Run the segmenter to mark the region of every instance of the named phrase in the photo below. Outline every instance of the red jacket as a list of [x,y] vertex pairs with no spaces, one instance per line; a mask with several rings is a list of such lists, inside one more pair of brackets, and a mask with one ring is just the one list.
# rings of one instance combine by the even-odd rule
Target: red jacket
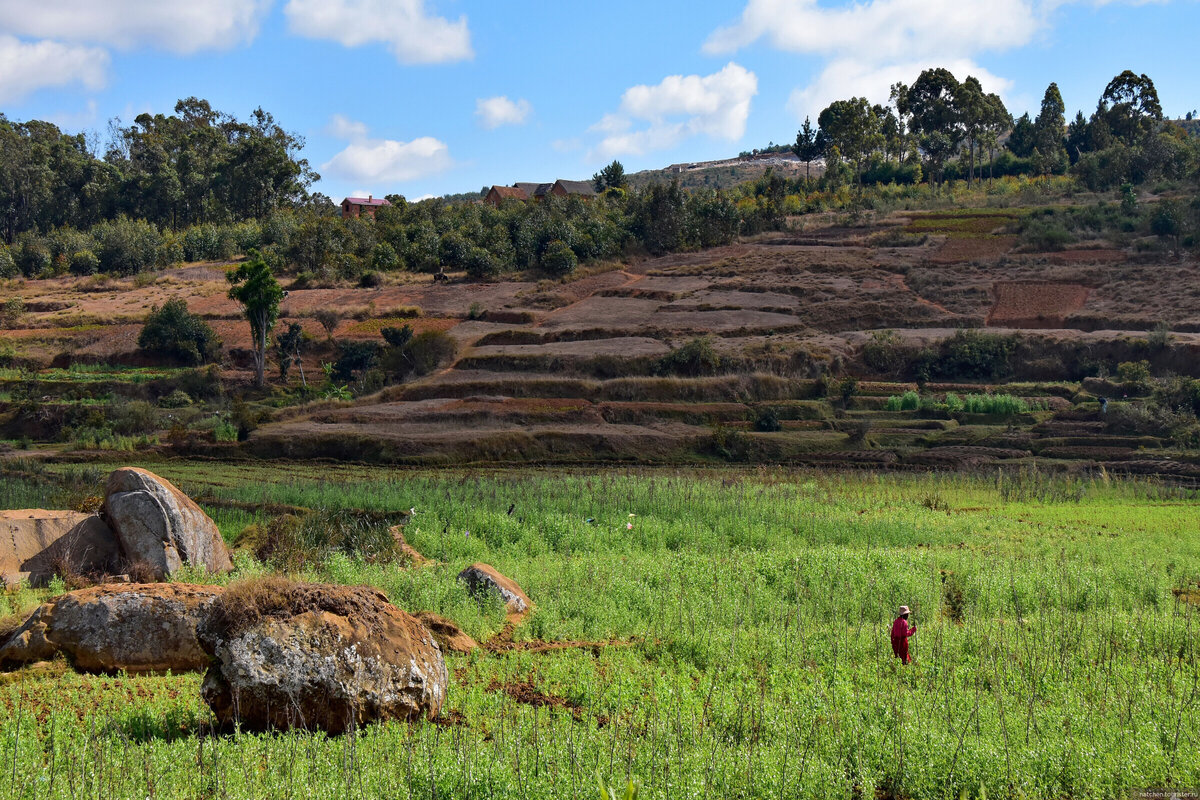
[[915,627],[910,627],[907,620],[903,617],[898,617],[894,622],[891,629],[891,642],[893,651],[896,657],[906,664],[912,662],[908,649],[908,638],[914,635],[916,631]]

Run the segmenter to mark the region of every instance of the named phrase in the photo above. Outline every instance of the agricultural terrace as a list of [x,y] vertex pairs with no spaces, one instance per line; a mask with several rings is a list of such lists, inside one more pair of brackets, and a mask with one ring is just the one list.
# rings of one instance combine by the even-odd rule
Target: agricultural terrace
[[[216,735],[198,695],[200,676],[80,676],[58,662],[6,674],[0,694],[0,793],[19,798],[596,797],[598,776],[620,787],[632,778],[644,797],[1117,797],[1139,788],[1200,787],[1200,585],[1200,542],[1195,491],[1142,482],[1052,477],[1033,471],[985,477],[836,474],[780,470],[439,472],[292,463],[241,465],[174,461],[150,465],[200,501],[237,549],[235,581],[278,567],[255,559],[245,543],[276,514],[315,511],[377,519],[415,507],[403,534],[433,565],[408,569],[360,546],[370,535],[309,540],[294,574],[304,579],[377,586],[404,610],[432,610],[455,621],[485,646],[468,656],[449,655],[450,689],[438,724],[386,724],[337,738],[309,733]],[[106,469],[11,459],[0,485],[2,507],[73,507],[96,493]],[[463,564],[488,561],[523,586],[538,607],[518,628],[506,630],[501,606],[478,606],[453,579]],[[890,653],[887,629],[901,602],[915,609],[914,663],[901,667]],[[3,597],[9,614],[28,610],[43,594],[27,589]]]

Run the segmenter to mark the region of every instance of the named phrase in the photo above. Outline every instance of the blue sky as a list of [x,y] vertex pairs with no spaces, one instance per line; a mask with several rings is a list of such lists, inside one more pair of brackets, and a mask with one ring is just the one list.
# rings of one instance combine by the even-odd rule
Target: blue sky
[[733,155],[742,150],[792,140],[806,113],[814,118],[830,100],[861,94],[882,103],[892,81],[911,82],[924,66],[949,66],[961,80],[971,73],[1004,98],[1014,115],[1035,110],[1049,81],[1058,82],[1069,112],[1092,110],[1108,79],[1127,68],[1154,79],[1167,116],[1180,116],[1200,106],[1200,2],[1070,2],[1059,0],[865,0],[857,4],[804,0],[543,2],[505,0],[0,0],[0,109],[11,119],[47,118],[69,131],[92,130],[103,143],[109,118],[130,122],[142,111],[170,113],[176,100],[194,94],[244,119],[259,104],[308,142],[304,154],[323,177],[317,188],[338,200],[349,192],[400,193],[410,198],[476,189],[494,183],[588,177],[615,157],[630,171]]

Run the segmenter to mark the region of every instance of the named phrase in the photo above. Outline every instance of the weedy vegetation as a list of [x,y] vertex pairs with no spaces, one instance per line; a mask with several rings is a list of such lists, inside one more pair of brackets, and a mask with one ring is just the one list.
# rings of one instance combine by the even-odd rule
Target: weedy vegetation
[[[201,676],[78,676],[61,663],[0,675],[0,792],[12,797],[594,797],[635,787],[639,797],[1116,797],[1138,788],[1200,785],[1200,607],[1196,491],[1151,483],[1031,473],[995,477],[826,474],[764,469],[740,471],[471,472],[393,471],[354,466],[167,462],[150,466],[198,499],[237,548],[234,581],[265,574],[378,587],[403,609],[436,611],[485,642],[505,626],[502,607],[473,601],[453,578],[466,563],[485,560],[513,578],[536,600],[537,609],[513,634],[516,641],[586,641],[600,644],[541,652],[520,649],[447,656],[452,682],[438,723],[380,725],[334,739],[318,733],[216,735],[198,693]],[[95,490],[103,470],[14,460],[0,482],[0,503],[10,507],[69,503]],[[901,602],[915,609],[914,664],[902,667],[891,655],[886,631]],[[388,556],[382,526],[411,509],[403,535],[432,565],[414,569]],[[27,611],[38,594],[27,588],[3,598],[9,614]]]

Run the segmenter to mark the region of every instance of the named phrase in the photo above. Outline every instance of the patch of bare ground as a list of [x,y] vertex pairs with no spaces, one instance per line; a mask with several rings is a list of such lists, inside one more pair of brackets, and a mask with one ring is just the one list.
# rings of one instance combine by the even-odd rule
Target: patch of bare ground
[[1044,281],[1004,281],[993,284],[994,304],[987,318],[987,324],[1023,328],[1062,328],[1066,318],[1083,307],[1090,291],[1089,287],[1075,283],[1059,283]]

